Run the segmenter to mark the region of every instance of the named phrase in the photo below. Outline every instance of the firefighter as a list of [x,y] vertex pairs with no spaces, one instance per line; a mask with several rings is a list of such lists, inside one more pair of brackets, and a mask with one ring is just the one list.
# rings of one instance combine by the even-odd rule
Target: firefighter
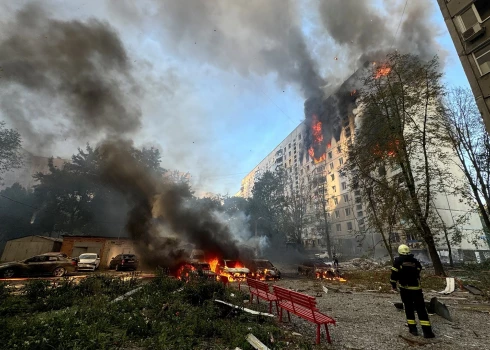
[[398,248],[399,257],[395,258],[390,280],[393,292],[397,292],[397,283],[398,281],[401,299],[404,305],[405,312],[410,333],[414,335],[418,335],[417,327],[415,317],[416,310],[423,332],[425,338],[434,338],[435,336],[433,332],[425,305],[424,298],[420,282],[420,274],[422,267],[420,263],[410,252],[410,248],[406,245],[400,245]]

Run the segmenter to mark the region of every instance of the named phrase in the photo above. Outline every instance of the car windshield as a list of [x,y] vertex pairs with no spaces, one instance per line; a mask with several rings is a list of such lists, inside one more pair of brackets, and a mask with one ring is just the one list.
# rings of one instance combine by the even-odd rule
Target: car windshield
[[257,267],[262,268],[272,269],[274,267],[270,261],[256,261],[256,263]]
[[78,257],[81,259],[95,259],[97,258],[97,254],[83,254]]
[[231,268],[243,268],[243,263],[242,265],[239,261],[227,260],[229,261],[225,261],[226,267]]
[[121,258],[126,259],[135,259],[135,255],[125,255]]

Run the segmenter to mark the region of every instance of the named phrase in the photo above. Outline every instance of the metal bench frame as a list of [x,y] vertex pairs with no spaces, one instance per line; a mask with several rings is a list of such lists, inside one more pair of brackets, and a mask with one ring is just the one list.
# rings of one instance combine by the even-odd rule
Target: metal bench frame
[[247,277],[246,281],[249,288],[250,298],[250,303],[252,303],[254,294],[257,298],[257,303],[259,303],[259,298],[269,302],[269,313],[272,313],[272,303],[274,302],[276,305],[276,310],[279,315],[278,303],[277,305],[278,298],[274,294],[270,293],[269,286],[267,283]]

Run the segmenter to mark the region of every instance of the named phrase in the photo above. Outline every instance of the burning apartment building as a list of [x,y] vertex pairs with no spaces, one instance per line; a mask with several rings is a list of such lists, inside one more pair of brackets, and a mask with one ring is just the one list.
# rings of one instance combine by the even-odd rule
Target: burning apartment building
[[[346,168],[349,147],[355,142],[356,129],[362,114],[356,103],[357,92],[361,87],[360,77],[367,66],[367,64],[349,78],[332,94],[326,98],[311,98],[305,101],[305,120],[298,126],[242,180],[238,195],[247,198],[252,197],[253,184],[267,171],[279,171],[283,169],[290,179],[288,191],[298,191],[304,185],[307,189],[307,215],[311,217],[325,211],[326,224],[323,220],[310,222],[301,232],[301,241],[305,247],[327,247],[327,232],[329,237],[332,253],[346,257],[356,257],[368,253],[378,257],[387,256],[381,234],[373,227],[368,224],[368,206],[362,196],[361,191],[352,186],[352,179]],[[453,257],[457,260],[478,260],[487,258],[489,253],[488,244],[482,234],[477,235],[483,229],[477,214],[468,214],[467,220],[459,225],[459,230],[465,235],[476,237],[479,244],[475,245],[470,239],[464,239],[453,247]],[[455,195],[438,195],[434,196],[434,205],[444,222],[449,226],[454,225],[456,216],[461,213],[471,213],[471,207]],[[403,224],[394,227],[389,239],[393,247],[406,242],[415,250],[425,254],[422,241],[413,236],[404,234]],[[447,257],[447,248],[441,239],[437,247],[442,258]],[[387,177],[394,177],[401,172],[399,168],[387,169]],[[379,67],[376,74],[383,76],[390,73],[389,68]],[[447,170],[459,176],[463,176],[455,164]]]

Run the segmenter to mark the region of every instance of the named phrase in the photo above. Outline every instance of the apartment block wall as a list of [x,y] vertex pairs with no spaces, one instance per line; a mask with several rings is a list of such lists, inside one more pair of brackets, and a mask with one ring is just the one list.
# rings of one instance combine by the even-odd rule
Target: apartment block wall
[[486,0],[438,0],[442,13],[457,52],[483,118],[488,132],[490,132],[490,1]]

